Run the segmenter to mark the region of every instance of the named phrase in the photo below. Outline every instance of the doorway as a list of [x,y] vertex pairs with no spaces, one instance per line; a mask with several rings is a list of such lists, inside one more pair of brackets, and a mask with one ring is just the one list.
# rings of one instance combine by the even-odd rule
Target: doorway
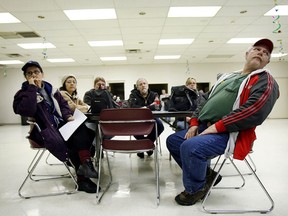
[[109,83],[109,90],[112,94],[117,96],[120,97],[121,100],[124,100],[124,94],[125,96],[124,87],[124,82],[120,82],[122,83]]

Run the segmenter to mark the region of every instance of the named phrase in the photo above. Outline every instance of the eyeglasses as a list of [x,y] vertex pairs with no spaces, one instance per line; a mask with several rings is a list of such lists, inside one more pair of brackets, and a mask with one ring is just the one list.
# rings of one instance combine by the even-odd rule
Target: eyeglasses
[[32,71],[26,72],[26,74],[25,75],[29,77],[33,76],[33,74],[37,75],[42,72],[38,70],[34,70],[36,71]]

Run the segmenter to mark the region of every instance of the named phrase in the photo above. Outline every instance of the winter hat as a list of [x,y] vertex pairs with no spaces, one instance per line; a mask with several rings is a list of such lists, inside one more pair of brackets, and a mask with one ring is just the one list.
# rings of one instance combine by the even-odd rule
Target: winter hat
[[73,77],[76,81],[77,83],[77,81],[76,77],[72,74],[67,74],[69,75],[64,75],[62,79],[62,86],[64,86],[64,84],[68,78],[69,78]]

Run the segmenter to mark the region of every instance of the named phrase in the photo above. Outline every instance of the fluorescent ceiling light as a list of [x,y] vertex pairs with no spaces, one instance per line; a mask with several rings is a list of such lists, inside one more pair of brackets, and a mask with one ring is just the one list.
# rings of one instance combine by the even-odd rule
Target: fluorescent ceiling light
[[115,9],[81,9],[79,10],[64,10],[64,12],[69,19],[72,20],[90,20],[109,19],[117,19]]
[[277,58],[282,57],[287,55],[287,53],[272,53],[271,56],[272,58],[276,58],[279,57]]
[[68,62],[75,62],[75,60],[71,58],[56,58],[52,59],[48,59],[46,60],[52,63]]
[[159,41],[159,45],[179,45],[190,44],[195,40],[193,39],[160,39]]
[[221,6],[196,6],[194,7],[170,7],[168,14],[168,17],[211,17],[215,16],[218,11],[220,10]]
[[109,41],[88,41],[89,45],[92,46],[100,47],[109,46],[123,46],[123,41],[121,40],[111,40]]
[[226,43],[234,43],[238,44],[247,43],[254,43],[262,38],[232,38]]
[[25,43],[23,44],[16,44],[19,46],[25,49],[36,49],[51,48],[56,48],[53,44],[49,43]]
[[9,13],[0,13],[0,23],[19,23],[22,22],[15,17]]
[[127,60],[127,57],[123,56],[119,56],[121,57],[100,57],[101,61],[122,61]]
[[155,61],[156,60],[163,59],[178,59],[182,56],[180,55],[157,55],[159,56],[154,56]]
[[266,13],[265,12],[264,16],[273,16],[278,15],[287,16],[288,14],[288,5],[276,5],[275,7],[270,10]]
[[24,62],[17,60],[2,60],[4,61],[0,61],[0,65],[4,65],[17,64],[23,64]]

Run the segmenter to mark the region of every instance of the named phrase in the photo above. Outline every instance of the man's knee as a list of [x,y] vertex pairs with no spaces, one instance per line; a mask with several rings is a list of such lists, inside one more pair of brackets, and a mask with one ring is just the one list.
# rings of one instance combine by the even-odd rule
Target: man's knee
[[172,134],[168,136],[166,140],[166,145],[168,149],[169,151],[170,149],[174,144],[175,146],[175,136],[176,135]]

